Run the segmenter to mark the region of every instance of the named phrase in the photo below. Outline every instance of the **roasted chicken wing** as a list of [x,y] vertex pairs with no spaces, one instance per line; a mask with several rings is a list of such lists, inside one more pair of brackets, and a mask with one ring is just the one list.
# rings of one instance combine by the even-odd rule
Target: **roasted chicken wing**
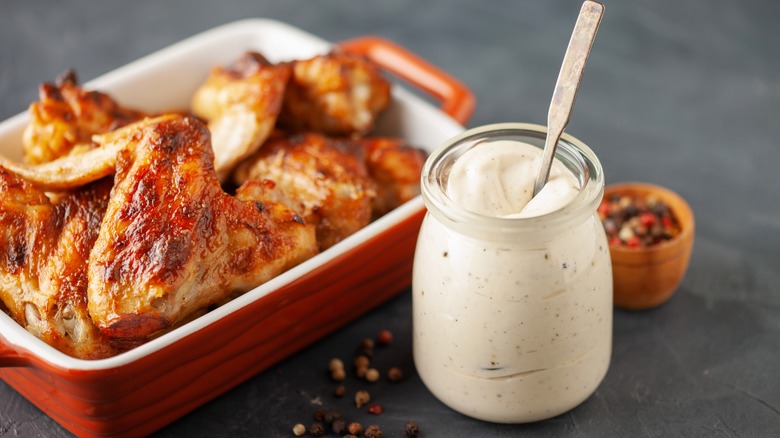
[[192,112],[208,121],[215,157],[215,167],[220,180],[224,180],[232,169],[238,162],[258,149],[271,133],[281,109],[286,84],[290,75],[290,67],[284,64],[273,65],[258,53],[249,52],[233,64],[225,67],[219,66],[214,68],[207,80],[195,93],[192,102]]
[[103,334],[111,338],[144,340],[156,332],[179,322],[195,311],[221,301],[235,291],[245,291],[266,281],[315,254],[317,250],[314,227],[305,223],[300,216],[283,205],[262,200],[242,201],[224,193],[215,174],[208,128],[193,117],[166,116],[144,121],[101,136],[100,143],[122,143],[126,145],[118,155],[115,182],[97,240],[90,255],[88,269],[88,303],[90,315]]
[[[0,309],[38,337],[71,356],[94,359],[108,357],[146,341],[274,277],[353,234],[371,221],[419,193],[419,177],[425,154],[394,138],[357,139],[373,128],[377,114],[390,103],[390,85],[367,60],[337,52],[303,61],[272,64],[259,54],[250,52],[230,66],[216,68],[192,98],[192,111],[207,122],[179,113],[150,118],[142,112],[122,107],[104,93],[81,90],[72,72],[40,88],[40,100],[30,106],[30,122],[23,136],[25,164],[0,158]],[[231,174],[239,186],[234,197],[225,192],[220,185]],[[294,134],[273,133],[277,120]]]
[[292,61],[293,71],[291,79],[284,97],[284,104],[280,118],[280,124],[289,129],[300,131],[313,131],[335,136],[354,136],[366,134],[373,128],[376,116],[390,104],[390,84],[379,72],[373,64],[363,58],[339,52],[333,52],[306,60]]
[[376,183],[377,195],[372,202],[372,213],[375,218],[385,214],[416,196],[420,193],[420,180],[423,166],[427,157],[425,152],[409,145],[401,139],[383,137],[375,138],[368,137],[357,140],[365,149],[367,167],[371,178]]
[[238,189],[237,196],[244,199],[260,199],[271,198],[299,212],[308,223],[316,224],[319,248],[325,250],[368,224],[371,219],[371,202],[377,190],[368,175],[362,146],[352,141],[331,139],[315,133],[273,136],[259,151],[239,165],[233,178],[237,184],[244,184]]
[[30,121],[23,134],[25,161],[29,164],[45,163],[72,153],[76,154],[95,147],[91,137],[95,134],[105,133],[143,118],[145,115],[139,111],[122,107],[106,94],[96,91],[86,91],[78,86],[74,71],[68,71],[57,79],[54,84],[44,83],[39,88],[39,101],[32,103],[29,108]]
[[95,359],[111,356],[118,352],[117,348],[101,335],[89,316],[87,306],[87,261],[98,231],[108,200],[111,183],[110,179],[104,179],[70,193],[60,194],[53,202],[41,191],[19,176],[0,167],[0,298],[11,316],[29,331],[64,353],[80,358]]
[[125,146],[120,143],[109,143],[75,154],[71,153],[47,162],[32,165],[28,164],[16,163],[0,155],[0,166],[5,168],[23,177],[29,182],[42,189],[51,190],[67,190],[82,186],[114,173],[118,151]]

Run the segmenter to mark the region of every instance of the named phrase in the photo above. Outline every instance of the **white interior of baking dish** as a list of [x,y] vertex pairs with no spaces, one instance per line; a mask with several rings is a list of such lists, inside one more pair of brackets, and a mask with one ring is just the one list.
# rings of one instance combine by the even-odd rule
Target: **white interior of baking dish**
[[[280,22],[264,19],[248,19],[218,27],[187,39],[119,68],[85,84],[86,88],[107,92],[124,106],[139,108],[150,112],[186,108],[194,91],[205,79],[213,66],[230,62],[248,50],[257,50],[273,62],[307,58],[327,51],[333,46],[329,42]],[[18,346],[53,365],[71,369],[88,370],[113,368],[133,361],[164,347],[258,299],[331,259],[351,250],[371,237],[388,231],[391,227],[424,208],[419,195],[326,251],[213,311],[144,345],[114,357],[92,361],[73,358],[60,352],[29,333],[4,313],[0,312],[0,335],[8,344]],[[403,87],[393,85],[393,104],[380,118],[376,133],[403,137],[413,144],[430,152],[447,139],[463,131],[463,127],[437,108]],[[22,155],[21,136],[28,119],[25,112],[0,123],[0,154],[19,161]]]

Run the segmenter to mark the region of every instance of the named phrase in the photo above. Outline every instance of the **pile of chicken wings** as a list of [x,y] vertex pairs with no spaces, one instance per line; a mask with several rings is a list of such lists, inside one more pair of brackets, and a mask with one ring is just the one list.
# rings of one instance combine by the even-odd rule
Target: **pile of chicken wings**
[[83,90],[72,72],[40,87],[39,99],[29,107],[29,123],[23,135],[24,162],[19,163],[0,157],[0,307],[27,330],[64,353],[83,359],[105,358],[124,352],[192,319],[257,286],[330,247],[419,193],[419,177],[426,154],[397,138],[370,137],[378,115],[391,103],[390,85],[373,64],[359,57],[335,51],[309,59],[272,63],[258,53],[248,52],[229,65],[216,66],[194,94],[189,108],[160,115],[125,107],[100,91]]

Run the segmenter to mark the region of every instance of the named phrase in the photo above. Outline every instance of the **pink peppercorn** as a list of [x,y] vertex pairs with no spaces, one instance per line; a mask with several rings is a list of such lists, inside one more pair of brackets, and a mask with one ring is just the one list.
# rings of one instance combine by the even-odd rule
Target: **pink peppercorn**
[[383,407],[377,403],[373,403],[367,408],[367,412],[374,415],[379,415],[383,413]]

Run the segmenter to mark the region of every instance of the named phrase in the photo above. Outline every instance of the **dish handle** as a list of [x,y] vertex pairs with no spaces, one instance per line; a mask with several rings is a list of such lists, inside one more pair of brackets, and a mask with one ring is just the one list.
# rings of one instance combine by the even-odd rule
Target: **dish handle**
[[429,93],[441,102],[441,109],[462,125],[466,124],[474,110],[476,102],[475,96],[468,87],[452,76],[406,49],[388,40],[374,36],[365,36],[341,42],[337,45],[347,52],[362,55],[411,84]]

